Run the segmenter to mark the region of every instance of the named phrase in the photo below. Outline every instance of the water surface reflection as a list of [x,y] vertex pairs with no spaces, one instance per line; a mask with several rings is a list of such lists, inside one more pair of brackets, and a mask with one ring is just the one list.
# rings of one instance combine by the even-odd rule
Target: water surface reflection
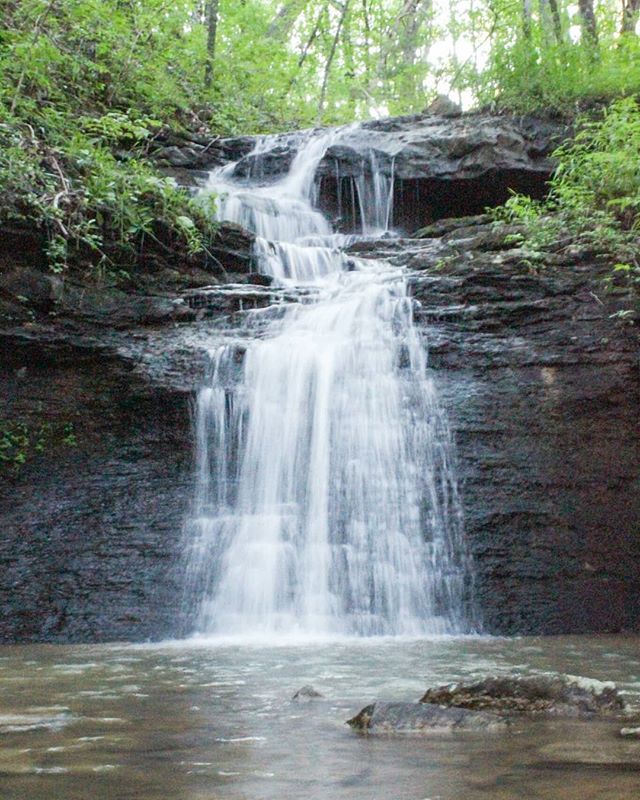
[[[147,646],[29,646],[0,648],[0,796],[5,800],[120,800],[233,800],[246,799],[365,800],[514,800],[520,798],[550,800],[627,800],[637,796],[640,783],[640,743],[618,738],[619,724],[552,721],[519,724],[508,734],[461,734],[405,739],[359,737],[344,725],[344,720],[375,698],[416,700],[427,686],[492,673],[561,673],[615,681],[640,712],[640,643],[637,637],[564,637],[540,639],[451,639],[322,642],[273,646],[243,643],[182,643]],[[291,703],[291,695],[304,684],[312,684],[325,698],[308,704]]]

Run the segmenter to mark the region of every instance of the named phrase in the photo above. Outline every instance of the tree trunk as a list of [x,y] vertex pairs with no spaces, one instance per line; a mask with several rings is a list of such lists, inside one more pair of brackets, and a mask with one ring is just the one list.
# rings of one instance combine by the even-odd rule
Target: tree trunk
[[563,42],[563,37],[562,24],[558,0],[548,0],[549,8],[550,6],[553,28],[557,44],[561,45]]
[[430,11],[431,7],[431,0],[405,0],[400,16],[396,24],[396,34],[400,42],[403,54],[403,60],[406,65],[413,65],[416,61],[416,51],[422,42],[418,42],[418,34],[422,23]]
[[585,43],[591,48],[595,50],[598,45],[598,36],[596,20],[594,10],[594,4],[593,0],[579,0],[579,6],[583,35]]
[[344,0],[341,15],[339,19],[332,45],[325,67],[318,108],[318,124],[322,123],[321,122],[326,96],[330,71],[342,30],[349,8],[350,0]]
[[524,35],[527,40],[531,39],[532,27],[532,0],[523,0],[522,7],[522,22]]
[[277,13],[270,25],[267,31],[267,37],[279,39],[284,35],[288,35],[299,17],[305,9],[306,4],[306,0],[294,0],[283,5]]
[[219,5],[219,0],[208,0],[206,8],[207,40],[207,52],[205,66],[204,85],[205,89],[210,89],[212,85],[214,73],[214,64]]
[[640,9],[640,0],[625,0],[624,4],[621,33],[635,33],[636,26]]
[[[302,50],[297,63],[298,70],[302,67],[314,42],[320,31],[323,17],[327,11],[326,4],[320,11],[310,35],[305,45]],[[294,76],[292,83],[297,79]]]
[[554,41],[559,45],[563,43],[561,19],[557,0],[539,0],[539,14],[541,27],[544,41],[548,44],[552,33]]

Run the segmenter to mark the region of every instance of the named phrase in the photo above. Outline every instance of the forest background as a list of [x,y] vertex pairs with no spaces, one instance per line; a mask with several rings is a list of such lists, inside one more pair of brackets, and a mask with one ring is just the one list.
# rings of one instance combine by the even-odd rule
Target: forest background
[[118,0],[2,0],[0,35],[0,224],[33,225],[44,233],[48,266],[56,272],[77,266],[110,276],[127,275],[142,236],[152,237],[160,220],[191,253],[204,249],[216,230],[210,212],[157,173],[149,157],[158,138],[170,131],[206,138],[216,135],[249,134],[342,123],[377,116],[419,113],[441,92],[470,109],[551,115],[573,123],[583,111],[590,115],[577,123],[578,139],[558,152],[559,169],[545,207],[515,197],[503,214],[530,223],[530,241],[542,244],[556,232],[535,222],[553,211],[561,225],[592,232],[594,221],[608,234],[618,270],[636,274],[635,229],[640,201],[640,114],[635,98],[640,89],[639,0],[493,0]]

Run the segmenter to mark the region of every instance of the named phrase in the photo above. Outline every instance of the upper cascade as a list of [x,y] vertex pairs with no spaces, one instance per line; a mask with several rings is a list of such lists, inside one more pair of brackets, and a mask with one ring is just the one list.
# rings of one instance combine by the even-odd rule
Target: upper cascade
[[[325,216],[314,208],[316,170],[324,154],[342,132],[311,133],[300,146],[287,175],[276,182],[234,177],[235,164],[213,171],[207,190],[216,194],[218,216],[247,226],[257,233],[256,250],[260,270],[292,289],[305,283],[314,290],[301,292],[295,301],[263,311],[247,312],[237,341],[212,347],[209,377],[197,400],[197,465],[194,510],[186,526],[188,565],[185,597],[198,632],[211,635],[410,635],[457,633],[471,629],[469,606],[470,564],[464,538],[453,451],[446,415],[438,400],[420,337],[413,324],[413,308],[402,272],[381,261],[356,259],[342,250],[356,238],[390,232],[392,180],[381,177],[374,154],[370,154],[370,170],[357,185],[360,231],[336,235]],[[268,136],[254,147],[255,165],[274,143]],[[257,337],[254,322],[258,315],[266,324]]]
[[[290,279],[295,283],[306,282],[345,268],[347,260],[339,249],[353,242],[356,236],[335,234],[326,216],[316,209],[317,199],[316,172],[328,148],[350,132],[353,126],[322,132],[311,132],[303,139],[286,175],[275,182],[265,182],[260,159],[268,158],[274,143],[274,136],[258,139],[251,154],[252,166],[248,177],[236,178],[237,163],[213,170],[204,192],[215,197],[216,211],[218,219],[235,222],[257,234],[255,250],[260,271],[281,280]],[[358,178],[352,198],[339,198],[340,208],[347,202],[356,203],[362,236],[380,235],[391,229],[394,179],[381,173],[375,153],[371,151],[368,155],[371,169]]]
[[[312,178],[313,209],[322,209],[341,232],[394,228],[411,233],[441,218],[482,214],[487,207],[503,204],[514,190],[540,200],[548,194],[548,181],[555,167],[552,153],[561,142],[572,135],[567,125],[530,116],[468,112],[457,117],[429,113],[417,115],[368,121],[339,128],[220,139],[205,144],[165,147],[155,152],[160,163],[170,165],[172,174],[187,185],[202,187],[209,170],[214,169],[216,191],[227,181],[236,192],[270,184],[284,188],[288,181],[295,182],[301,174],[297,167],[314,166],[304,173]],[[311,143],[318,148],[314,159],[300,159]],[[290,197],[309,197],[308,191],[292,191]],[[370,191],[375,195],[374,179],[379,184],[377,201],[367,195]],[[238,213],[229,211],[229,218],[235,219]],[[244,218],[244,224],[251,225],[251,219]]]

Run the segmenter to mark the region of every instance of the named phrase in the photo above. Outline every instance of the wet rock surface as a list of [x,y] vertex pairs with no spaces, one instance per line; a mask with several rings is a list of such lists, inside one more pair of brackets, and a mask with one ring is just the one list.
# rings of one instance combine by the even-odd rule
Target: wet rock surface
[[[192,459],[191,407],[194,389],[204,377],[211,340],[207,320],[214,313],[220,323],[239,311],[254,269],[250,251],[252,236],[235,226],[222,226],[215,248],[200,262],[143,259],[130,283],[116,287],[76,275],[60,276],[46,271],[40,259],[42,242],[37,232],[1,229],[0,265],[0,439],[17,430],[21,438],[6,451],[20,461],[0,461],[0,609],[0,641],[105,641],[169,637],[181,631],[180,574],[181,529],[191,497]],[[189,302],[189,292],[236,281],[238,297],[210,310],[198,308]]]
[[310,685],[306,685],[294,693],[292,697],[292,701],[302,703],[307,703],[324,697],[323,695]]
[[[540,747],[536,754],[538,758],[533,764],[539,768],[561,770],[566,769],[575,770],[586,769],[610,775],[611,779],[620,774],[630,773],[637,782],[637,774],[640,770],[640,747],[637,742],[616,740],[608,730],[589,730],[587,737],[584,729],[567,732],[576,738],[567,737],[568,741],[560,743],[555,743]],[[636,793],[635,787],[617,796],[624,800]],[[596,726],[592,723],[588,727]]]
[[423,330],[430,363],[455,436],[467,534],[476,562],[476,591],[486,631],[507,634],[638,630],[640,623],[640,500],[639,373],[637,328],[616,317],[620,311],[634,313],[634,300],[621,288],[608,292],[603,281],[611,269],[602,259],[566,240],[541,259],[509,241],[482,218],[443,222],[438,234],[429,238],[362,243],[355,248],[361,257],[381,257],[408,268],[410,291],[416,300],[415,319]]
[[[467,534],[476,564],[476,593],[486,632],[507,634],[615,631],[640,629],[640,519],[638,410],[640,397],[637,330],[614,315],[633,308],[624,290],[606,291],[602,280],[610,268],[597,255],[566,241],[540,260],[497,229],[483,216],[439,222],[415,238],[362,242],[351,249],[359,258],[382,257],[405,269],[433,373],[456,439]],[[177,270],[180,277],[149,273],[146,289],[105,291],[99,296],[40,270],[36,249],[4,253],[0,278],[0,398],[4,418],[60,426],[72,422],[77,446],[56,445],[34,455],[16,475],[3,476],[0,490],[1,538],[0,635],[1,641],[143,639],[175,635],[181,631],[179,566],[181,528],[191,496],[192,451],[191,408],[193,393],[205,372],[213,320],[221,338],[232,337],[243,312],[297,299],[274,287],[250,284],[249,238],[237,229],[220,258],[222,272]]]
[[[320,165],[319,176],[335,174],[336,163],[344,176],[360,174],[365,162],[364,150],[372,149],[379,155],[381,166],[391,171],[393,161],[394,175],[400,180],[430,177],[450,178],[475,177],[498,170],[550,173],[552,166],[548,159],[550,152],[567,135],[567,128],[552,122],[531,117],[471,113],[454,116],[444,114],[425,113],[418,115],[372,120],[344,132],[335,145],[329,148]],[[272,146],[263,158],[250,155],[257,137],[218,138],[201,143],[176,139],[155,151],[154,156],[158,163],[177,168],[203,170],[238,161],[234,174],[238,177],[266,178],[284,175],[305,136],[305,132],[293,132],[271,136]]]
[[262,276],[257,276],[252,251],[253,235],[231,223],[223,223],[211,245],[202,253],[188,254],[158,242],[148,246],[139,253],[139,260],[129,274],[119,275],[119,285],[115,285],[115,278],[107,273],[103,279],[93,270],[71,272],[62,276],[47,271],[44,255],[45,239],[40,232],[2,224],[0,231],[0,323],[4,328],[14,320],[22,322],[35,312],[98,323],[110,327],[126,327],[187,321],[194,318],[179,295],[184,290],[201,286],[263,283]]
[[364,708],[354,717],[346,723],[358,732],[369,734],[402,734],[423,735],[466,731],[477,732],[506,731],[508,725],[505,720],[494,714],[481,711],[472,711],[462,708],[446,708],[433,704],[397,702],[377,702]]
[[28,445],[25,463],[16,474],[3,469],[0,487],[1,536],[0,541],[0,603],[2,608],[1,641],[101,641],[169,636],[179,625],[179,583],[175,572],[182,520],[190,497],[191,469],[190,395],[151,384],[132,369],[132,363],[99,349],[4,339],[0,340],[0,398],[3,420],[17,420],[36,440],[43,425],[73,431],[73,445],[43,437],[41,452]]
[[[377,172],[394,178],[393,225],[409,232],[440,218],[478,213],[507,199],[511,190],[526,192],[535,197],[543,197],[553,165],[549,155],[568,134],[567,127],[546,120],[530,117],[471,113],[459,115],[425,113],[418,115],[369,121],[341,131],[335,143],[328,148],[318,167],[319,204],[339,228],[351,229],[358,221],[340,198],[349,198],[354,178],[372,173],[374,158]],[[181,184],[188,187],[205,186],[207,170],[237,161],[233,174],[235,178],[267,183],[283,177],[309,132],[294,132],[271,136],[271,150],[263,154],[250,154],[257,139],[250,137],[211,140],[207,143],[176,142],[155,152],[158,164]]]
[[358,174],[361,168],[363,143],[380,155],[380,162],[400,180],[434,177],[445,179],[475,178],[485,174],[506,171],[538,172],[547,175],[553,166],[547,157],[565,134],[567,129],[539,119],[474,113],[453,117],[428,114],[411,117],[377,120],[364,123],[333,148],[329,149],[321,165],[321,174],[328,174],[338,161],[343,174]]
[[612,716],[622,714],[625,709],[623,698],[614,686],[555,676],[537,676],[533,677],[490,677],[475,683],[444,686],[428,690],[419,702],[451,708],[488,711],[503,716],[550,716],[591,718],[595,716]]

